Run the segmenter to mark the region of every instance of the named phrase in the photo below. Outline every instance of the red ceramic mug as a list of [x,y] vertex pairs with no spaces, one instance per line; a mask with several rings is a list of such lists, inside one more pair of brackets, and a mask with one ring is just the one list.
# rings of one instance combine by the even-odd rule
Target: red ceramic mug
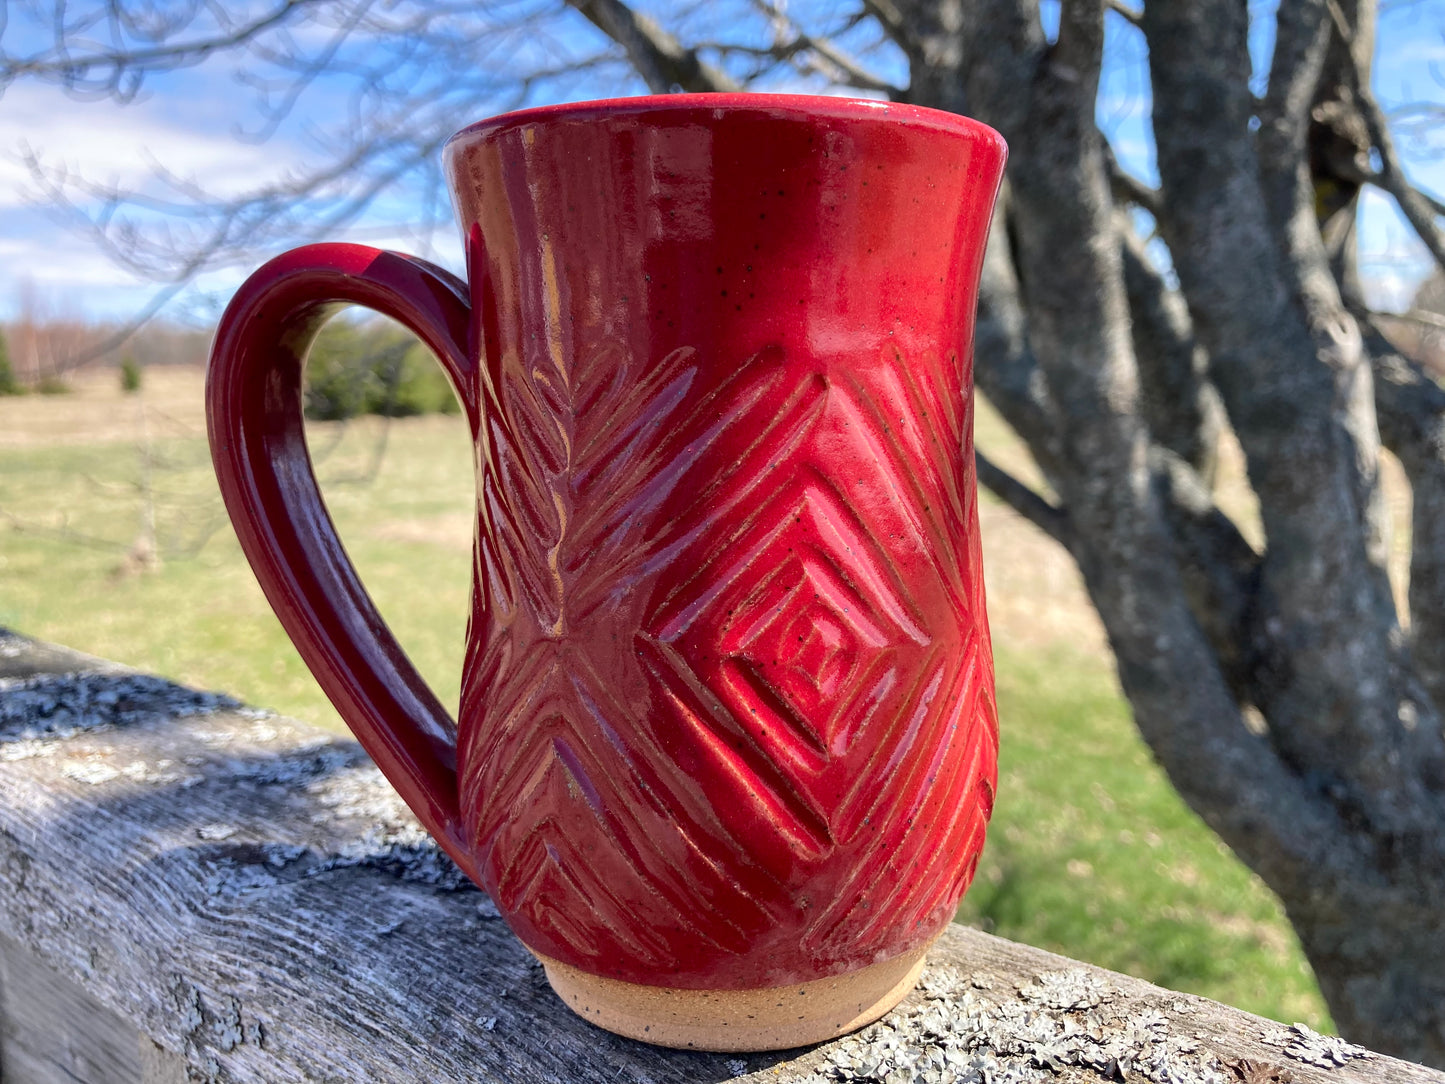
[[[487,892],[572,1007],[605,1028],[668,1045],[744,1050],[793,1046],[838,1034],[885,1013],[914,983],[927,947],[951,918],[976,866],[996,782],[996,715],[980,556],[972,446],[972,324],[982,252],[1007,150],[994,131],[958,116],[898,104],[794,96],[680,95],[532,109],[472,125],[449,141],[444,163],[467,245],[468,282],[409,256],[343,244],[306,246],[267,263],[242,286],[219,325],[206,392],[215,468],[244,550],[289,636],[360,741],[446,851]],[[406,324],[440,357],[471,424],[478,470],[474,586],[460,711],[455,724],[410,664],[367,597],[324,509],[303,442],[302,362],[317,328],[342,304],[361,304]]]

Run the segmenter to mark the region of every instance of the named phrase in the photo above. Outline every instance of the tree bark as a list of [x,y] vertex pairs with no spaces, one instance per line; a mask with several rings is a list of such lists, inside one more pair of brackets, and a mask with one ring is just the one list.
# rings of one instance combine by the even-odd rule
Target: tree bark
[[1145,245],[1122,217],[1118,215],[1125,283],[1128,295],[1134,352],[1139,368],[1140,408],[1153,439],[1187,462],[1211,485],[1216,472],[1219,441],[1227,423],[1219,397],[1208,377],[1208,356],[1194,334],[1186,305],[1177,292],[1169,289],[1150,261]]
[[[1102,32],[1102,9],[1085,2],[1064,5],[1058,42],[1050,48],[1028,5],[1001,1],[976,8],[977,26],[1010,28],[1007,33],[976,35],[967,67],[969,110],[1002,130],[1011,147],[1009,219],[1016,281],[998,264],[1002,249],[992,252],[985,269],[985,334],[980,341],[994,346],[995,321],[1015,330],[1000,337],[1015,349],[977,355],[980,386],[1031,386],[1036,378],[998,380],[989,372],[1002,361],[1012,370],[1026,370],[1019,313],[1026,313],[1027,343],[1048,397],[1014,396],[1002,409],[1036,450],[1070,520],[1071,546],[1115,651],[1122,683],[1147,741],[1192,805],[1252,862],[1303,878],[1304,871],[1333,861],[1324,842],[1337,835],[1336,815],[1276,758],[1261,756],[1260,741],[1246,726],[1219,662],[1189,604],[1150,462],[1149,437],[1139,413],[1138,382],[1105,153],[1092,114]],[[1047,414],[1029,405],[1050,402]]]
[[[1250,94],[1245,12],[1238,4],[1157,1],[1145,7],[1162,189],[1146,193],[1179,272],[1180,292],[1169,290],[1136,243],[1118,246],[1107,159],[1091,118],[1101,11],[1094,3],[1064,3],[1057,42],[1048,44],[1029,4],[985,0],[971,7],[973,34],[960,76],[969,111],[1004,131],[1013,155],[1002,221],[985,263],[977,357],[979,384],[1030,444],[1060,502],[1036,516],[1071,548],[1106,627],[1138,725],[1183,796],[1282,897],[1342,1031],[1421,1061],[1445,1065],[1445,810],[1440,803],[1440,717],[1402,645],[1385,569],[1386,529],[1379,479],[1374,383],[1361,331],[1345,307],[1317,219],[1306,138],[1334,25],[1323,0],[1284,0],[1267,100]],[[1226,412],[1244,446],[1269,545],[1257,554],[1211,501],[1209,449]],[[912,101],[946,107],[958,94],[938,93],[938,71],[915,83]],[[1413,416],[1439,448],[1438,414],[1417,403]],[[1412,479],[1445,475],[1437,460],[1414,454]],[[1242,724],[1243,705],[1261,711],[1268,729],[1258,737]],[[1417,588],[1430,590],[1431,557],[1418,557]]]
[[1160,220],[1216,381],[1247,456],[1268,539],[1258,590],[1269,613],[1251,696],[1268,721],[1269,754],[1334,815],[1329,864],[1290,871],[1254,858],[1248,846],[1231,843],[1282,897],[1342,1031],[1385,1038],[1408,1057],[1445,1064],[1445,999],[1441,985],[1442,893],[1445,889],[1445,812],[1436,775],[1441,726],[1433,705],[1417,703],[1419,683],[1399,654],[1400,632],[1387,584],[1373,382],[1359,328],[1344,308],[1317,222],[1304,139],[1333,26],[1324,0],[1281,3],[1270,83],[1254,139],[1244,8],[1228,3],[1152,3],[1145,10],[1164,210]]

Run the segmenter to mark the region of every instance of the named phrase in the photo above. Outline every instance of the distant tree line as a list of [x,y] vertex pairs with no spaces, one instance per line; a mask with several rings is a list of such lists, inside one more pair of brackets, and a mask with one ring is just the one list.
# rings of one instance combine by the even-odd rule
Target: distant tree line
[[124,366],[128,358],[137,367],[204,364],[211,336],[211,330],[154,321],[133,334],[122,336],[117,325],[71,317],[39,317],[24,311],[0,326],[0,395],[63,390],[70,377],[83,368]]

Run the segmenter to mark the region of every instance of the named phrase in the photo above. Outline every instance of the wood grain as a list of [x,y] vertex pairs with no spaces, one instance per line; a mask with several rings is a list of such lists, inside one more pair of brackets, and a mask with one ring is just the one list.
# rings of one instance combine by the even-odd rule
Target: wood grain
[[[869,1062],[880,1050],[976,1067],[916,1079],[977,1079],[988,1065],[999,1080],[1159,1080],[1164,1058],[1177,1081],[1236,1082],[1280,1066],[1297,1082],[1445,1084],[1444,1074],[1378,1056],[1327,1070],[1262,1041],[1282,1025],[955,925],[939,941],[920,990],[879,1027],[807,1051],[730,1057],[663,1050],[600,1032],[567,1011],[488,901],[440,855],[354,743],[279,717],[224,707],[225,702],[111,668],[101,674],[94,659],[0,634],[0,741],[0,1079],[9,1084],[56,1080],[165,1084],[179,1080],[241,1082],[339,1081],[678,1082],[882,1079]],[[21,727],[5,704],[33,704],[38,718]],[[68,1061],[65,1077],[33,1068],[41,1056]],[[1135,1050],[1114,1067],[1091,1065],[1105,1050]],[[1058,1040],[1069,1029],[1095,1038]]]

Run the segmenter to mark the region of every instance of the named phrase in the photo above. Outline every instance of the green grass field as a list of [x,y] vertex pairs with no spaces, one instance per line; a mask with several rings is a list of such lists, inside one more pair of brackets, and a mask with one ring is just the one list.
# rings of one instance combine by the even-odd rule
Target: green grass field
[[[1034,558],[1048,544],[997,505],[986,504],[986,549],[1000,569],[990,571],[1003,736],[1001,780],[990,842],[959,918],[1003,935],[1282,1019],[1328,1028],[1328,1015],[1278,902],[1184,807],[1135,733],[1097,635],[1085,606],[1058,555]],[[149,374],[145,397],[123,398],[97,385],[57,400],[0,400],[0,624],[333,727],[341,726],[270,613],[223,518],[198,418],[199,374]],[[407,651],[446,700],[455,704],[468,591],[471,482],[468,449],[457,418],[315,425],[311,442],[332,513],[365,580]],[[153,570],[129,556],[144,521],[147,470],[162,564]]]

